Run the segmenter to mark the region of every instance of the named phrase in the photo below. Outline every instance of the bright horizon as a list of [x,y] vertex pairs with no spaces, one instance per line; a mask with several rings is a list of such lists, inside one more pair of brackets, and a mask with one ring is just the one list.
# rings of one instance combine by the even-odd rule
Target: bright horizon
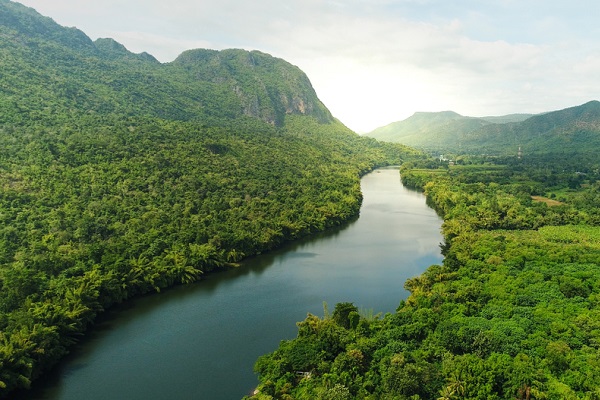
[[336,118],[353,130],[362,133],[407,118],[416,112],[454,111],[465,116],[485,116],[552,111],[582,104],[600,96],[600,27],[596,21],[600,5],[586,1],[499,0],[493,4],[463,0],[451,3],[440,0],[294,0],[283,2],[276,0],[241,1],[175,0],[168,2],[153,0],[130,0],[125,4],[116,0],[97,1],[81,0],[24,0],[20,2],[63,25],[77,27],[93,39],[111,37],[135,53],[146,51],[162,62],[172,61],[183,51],[196,48],[258,50],[286,60],[302,69],[308,76],[319,97]]

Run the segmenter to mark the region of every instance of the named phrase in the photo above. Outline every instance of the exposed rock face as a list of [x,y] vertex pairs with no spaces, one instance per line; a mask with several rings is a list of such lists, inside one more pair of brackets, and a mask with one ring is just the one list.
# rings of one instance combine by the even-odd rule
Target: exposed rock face
[[[232,118],[248,116],[279,126],[283,125],[286,115],[295,114],[312,116],[324,124],[335,120],[318,98],[307,76],[297,67],[283,60],[258,51],[231,49],[223,51],[200,49],[186,51],[171,63],[161,63],[148,53],[134,54],[113,39],[103,38],[93,41],[79,29],[62,27],[50,18],[43,17],[34,10],[7,0],[0,0],[0,34],[6,46],[0,50],[12,55],[20,53],[37,72],[35,78],[43,89],[50,92],[65,91],[69,95],[62,97],[65,109],[86,109],[91,112],[103,112],[116,109],[129,110],[124,114],[195,120],[206,118]],[[31,81],[32,77],[26,76],[27,72],[15,65],[12,77],[22,82]],[[3,67],[6,72],[13,57],[4,57]],[[115,76],[110,73],[116,68],[123,72]],[[82,71],[95,71],[84,78]],[[58,72],[53,68],[56,64],[59,68]]]
[[234,49],[220,51],[200,49],[185,51],[171,64],[182,67],[192,74],[194,79],[219,84],[227,84],[236,96],[239,102],[240,111],[245,115],[259,118],[269,123],[278,125],[282,124],[285,115],[294,114],[310,115],[323,122],[328,122],[334,120],[330,113],[317,97],[315,92],[307,76],[298,68],[285,61],[257,51],[249,51]]

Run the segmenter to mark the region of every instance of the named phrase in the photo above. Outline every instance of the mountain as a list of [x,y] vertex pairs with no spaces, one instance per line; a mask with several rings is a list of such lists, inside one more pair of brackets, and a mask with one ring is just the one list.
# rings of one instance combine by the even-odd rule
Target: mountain
[[585,153],[597,151],[600,145],[600,101],[591,101],[582,105],[537,115],[515,114],[507,116],[478,118],[464,117],[452,112],[434,113],[418,113],[407,119],[375,130],[366,135],[377,139],[405,144],[411,146],[441,153],[502,154],[515,154],[520,146],[524,154],[563,153]]
[[397,142],[410,146],[428,149],[437,148],[439,144],[454,140],[466,132],[470,132],[476,130],[489,123],[482,119],[463,116],[452,111],[446,111],[444,112],[417,112],[407,119],[402,121],[393,123],[375,130],[365,135],[382,141]]
[[[306,75],[297,68],[282,60],[257,51],[227,50],[219,52],[212,50],[191,50],[184,53],[172,63],[160,64],[149,53],[134,54],[112,39],[99,39],[94,42],[76,28],[63,28],[50,19],[38,15],[35,11],[6,0],[1,0],[0,5],[2,28],[2,45],[0,53],[3,59],[3,72],[14,81],[40,91],[21,101],[47,97],[48,92],[65,94],[53,108],[71,109],[84,107],[89,112],[111,112],[192,120],[196,118],[252,116],[280,126],[287,114],[312,115],[322,122],[330,122],[334,119],[317,97]],[[25,105],[29,108],[44,107],[40,102]]]
[[99,52],[103,57],[115,59],[127,59],[134,60],[136,59],[154,62],[154,63],[158,63],[158,60],[151,55],[145,52],[138,54],[134,54],[127,50],[124,46],[113,39],[109,38],[100,38],[94,41],[94,45]]
[[184,52],[172,63],[171,67],[185,70],[193,80],[221,85],[226,87],[237,96],[237,101],[244,115],[257,117],[274,124],[281,125],[286,115],[293,114],[311,115],[321,122],[331,122],[333,118],[329,111],[318,99],[307,76],[298,68],[290,65],[285,62],[258,51],[228,50],[221,51],[196,49]]
[[198,280],[213,270],[234,267],[242,258],[266,251],[288,241],[344,223],[358,215],[361,199],[359,176],[375,167],[422,155],[403,146],[383,144],[357,135],[338,122],[318,99],[305,73],[288,62],[257,51],[233,50],[189,50],[172,62],[163,64],[147,53],[134,54],[112,39],[92,40],[76,28],[65,28],[32,9],[7,0],[0,0],[0,398],[29,385],[63,356],[102,311],[131,297]]
[[460,143],[463,152],[495,154],[515,154],[520,146],[524,154],[563,154],[592,153],[597,151],[600,147],[600,102],[594,100],[590,102],[577,106],[533,116],[521,122],[513,123],[487,125],[478,130],[465,134]]
[[489,116],[481,117],[480,119],[493,123],[502,123],[521,122],[533,116],[534,114],[515,113],[517,114],[511,114],[500,116]]

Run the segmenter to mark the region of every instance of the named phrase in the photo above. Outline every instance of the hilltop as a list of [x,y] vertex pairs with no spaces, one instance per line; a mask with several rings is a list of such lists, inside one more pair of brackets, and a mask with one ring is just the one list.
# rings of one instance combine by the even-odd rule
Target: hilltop
[[[37,111],[43,115],[46,106],[41,99],[53,100],[52,108],[55,113],[86,109],[87,113],[139,115],[181,120],[216,118],[254,117],[275,125],[281,126],[286,115],[310,115],[322,122],[333,122],[333,117],[317,97],[306,75],[298,68],[281,59],[256,51],[233,49],[221,51],[200,49],[186,51],[171,63],[161,64],[148,53],[134,54],[112,39],[100,39],[93,41],[76,28],[64,28],[49,18],[40,15],[34,10],[6,0],[0,2],[1,55],[7,116],[11,116],[21,108]],[[29,90],[29,96],[18,96],[24,90]]]
[[368,136],[384,141],[403,143],[410,146],[426,148],[426,149],[435,148],[438,144],[453,140],[466,132],[470,132],[480,128],[491,122],[478,118],[466,117],[452,111],[446,111],[442,112],[417,112],[410,117],[402,121],[392,123],[366,134]]

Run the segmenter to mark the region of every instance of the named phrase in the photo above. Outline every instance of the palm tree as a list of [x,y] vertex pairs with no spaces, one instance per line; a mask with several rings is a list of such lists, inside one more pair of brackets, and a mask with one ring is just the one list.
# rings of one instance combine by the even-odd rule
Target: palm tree
[[441,396],[436,400],[452,400],[454,397],[455,392],[453,388],[450,386],[446,386],[440,390],[440,394]]

